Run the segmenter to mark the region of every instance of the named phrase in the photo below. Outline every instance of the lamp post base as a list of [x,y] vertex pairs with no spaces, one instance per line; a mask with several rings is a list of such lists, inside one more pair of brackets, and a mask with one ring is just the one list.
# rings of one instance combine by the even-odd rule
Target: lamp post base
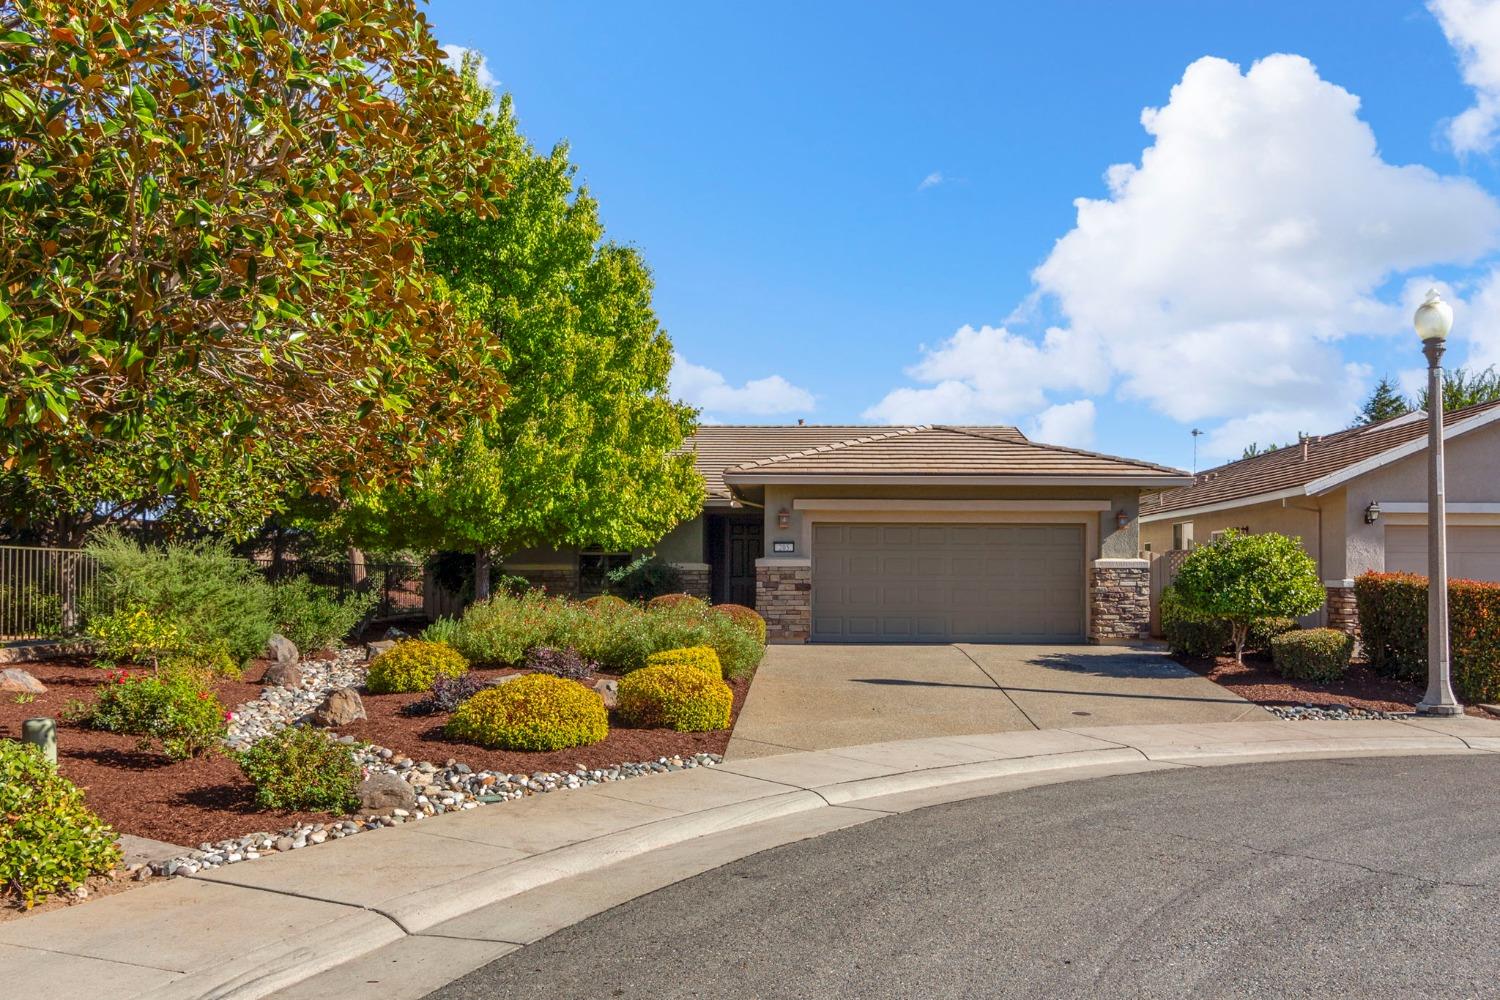
[[1429,704],[1421,702],[1416,705],[1416,712],[1420,715],[1438,717],[1455,717],[1463,714],[1463,706],[1456,704],[1447,704],[1439,703]]

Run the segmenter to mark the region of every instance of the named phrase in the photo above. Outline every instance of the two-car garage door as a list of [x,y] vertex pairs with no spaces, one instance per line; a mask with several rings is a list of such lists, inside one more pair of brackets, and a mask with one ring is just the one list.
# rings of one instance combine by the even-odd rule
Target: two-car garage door
[[812,639],[824,641],[857,642],[1040,642],[1080,640],[1085,633],[1084,530],[1082,525],[1022,524],[858,524],[817,523],[813,527]]
[[[1500,526],[1449,524],[1447,532],[1449,578],[1487,581],[1500,581]],[[1392,572],[1408,572],[1427,575],[1427,525],[1393,525],[1385,528],[1385,569]]]

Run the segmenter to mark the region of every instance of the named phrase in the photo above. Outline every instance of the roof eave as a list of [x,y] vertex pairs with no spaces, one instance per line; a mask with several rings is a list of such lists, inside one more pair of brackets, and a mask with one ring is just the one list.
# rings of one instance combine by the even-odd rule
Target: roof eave
[[1053,474],[984,474],[964,475],[942,474],[839,474],[827,473],[775,474],[759,469],[740,472],[727,471],[722,475],[726,483],[740,485],[1045,485],[1124,486],[1143,488],[1167,488],[1191,485],[1193,477],[1156,474],[1083,475]]

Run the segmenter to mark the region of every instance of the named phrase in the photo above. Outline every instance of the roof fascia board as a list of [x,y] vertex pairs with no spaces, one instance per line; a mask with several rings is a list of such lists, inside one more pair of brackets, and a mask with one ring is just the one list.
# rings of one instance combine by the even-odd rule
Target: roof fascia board
[[1155,512],[1141,515],[1140,522],[1149,523],[1167,520],[1181,520],[1200,515],[1224,511],[1307,495],[1304,487],[1299,486],[1283,490],[1247,496],[1219,502],[1161,512]]
[[794,510],[843,512],[856,511],[930,511],[977,512],[1070,511],[1103,512],[1112,509],[1113,505],[1109,500],[961,500],[927,499],[919,500],[881,499],[798,498],[791,503]]
[[[1306,484],[1306,494],[1313,495],[1324,493],[1360,476],[1422,451],[1427,445],[1427,437],[1423,436],[1395,447]],[[1446,427],[1442,438],[1446,441],[1500,420],[1500,406],[1486,412]]]
[[779,474],[746,471],[724,473],[725,483],[749,485],[1049,485],[1156,487],[1174,487],[1192,485],[1193,479],[1188,476],[1142,475],[1101,476],[1037,475],[961,475]]

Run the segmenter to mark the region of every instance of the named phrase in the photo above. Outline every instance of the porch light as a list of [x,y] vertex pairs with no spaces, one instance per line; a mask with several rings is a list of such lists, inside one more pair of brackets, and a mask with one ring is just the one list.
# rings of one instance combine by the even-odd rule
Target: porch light
[[1371,502],[1365,510],[1364,518],[1365,524],[1373,524],[1377,522],[1381,513],[1381,509],[1378,502]]
[[777,511],[777,525],[778,529],[788,529],[790,526],[790,512],[787,508],[783,507]]
[[1125,529],[1129,522],[1129,516],[1126,510],[1120,509],[1116,515],[1116,523],[1119,530]]

